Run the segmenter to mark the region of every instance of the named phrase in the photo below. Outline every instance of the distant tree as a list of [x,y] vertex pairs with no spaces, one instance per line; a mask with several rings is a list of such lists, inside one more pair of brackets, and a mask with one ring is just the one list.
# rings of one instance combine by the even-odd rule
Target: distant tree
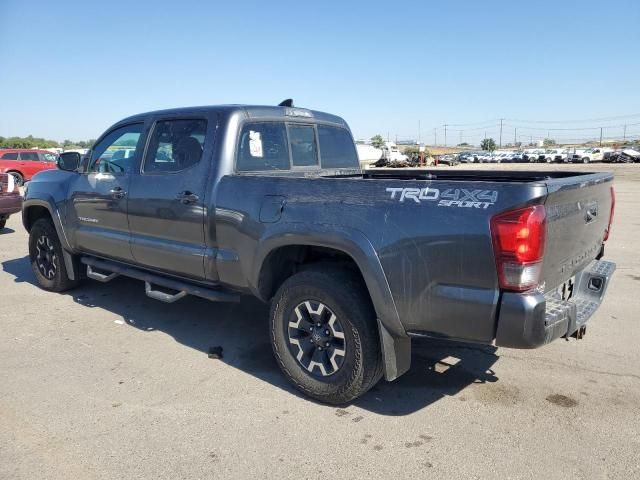
[[469,146],[469,143],[465,142],[459,144],[456,146],[461,147],[465,147]]
[[490,138],[485,138],[487,139],[482,140],[481,145],[482,150],[493,151],[496,149],[496,144],[494,139]]
[[379,134],[372,136],[371,138],[371,144],[376,148],[380,148],[385,145],[383,144],[385,143],[383,137]]
[[550,146],[556,145],[556,141],[553,139],[549,138],[545,138],[543,141],[543,146],[547,147]]

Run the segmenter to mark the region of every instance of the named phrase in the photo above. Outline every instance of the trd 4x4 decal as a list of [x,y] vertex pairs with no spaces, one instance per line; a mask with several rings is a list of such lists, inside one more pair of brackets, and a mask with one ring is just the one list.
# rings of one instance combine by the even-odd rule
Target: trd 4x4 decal
[[427,187],[423,188],[391,187],[386,189],[392,200],[397,200],[401,203],[408,199],[418,203],[425,201],[438,201],[438,206],[449,207],[472,208],[477,208],[486,209],[497,201],[498,195],[498,191],[484,190],[448,189],[441,191],[437,188]]

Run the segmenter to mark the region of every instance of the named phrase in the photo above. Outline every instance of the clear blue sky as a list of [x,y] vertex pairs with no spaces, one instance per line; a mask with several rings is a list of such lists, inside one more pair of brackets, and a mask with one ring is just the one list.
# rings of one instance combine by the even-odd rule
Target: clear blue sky
[[[297,105],[337,113],[349,122],[356,137],[367,138],[375,134],[416,138],[420,120],[423,140],[433,141],[433,127],[440,127],[438,142],[442,142],[442,124],[466,124],[465,141],[484,134],[484,125],[495,138],[497,118],[536,120],[588,119],[638,114],[623,121],[594,122],[610,125],[639,123],[628,130],[640,132],[640,1],[510,2],[476,1],[456,2],[298,1],[97,1],[46,1],[0,0],[0,136],[32,134],[61,140],[94,138],[112,123],[129,114],[167,107],[224,103],[274,104],[291,96]],[[454,127],[449,127],[449,144],[459,141],[459,134]],[[594,121],[566,126],[593,126]],[[513,139],[512,127],[504,136]]]

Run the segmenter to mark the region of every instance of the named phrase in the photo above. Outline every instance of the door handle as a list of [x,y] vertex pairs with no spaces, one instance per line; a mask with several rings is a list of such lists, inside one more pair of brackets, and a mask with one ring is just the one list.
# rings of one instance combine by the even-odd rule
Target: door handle
[[176,197],[181,203],[186,205],[195,203],[199,200],[199,196],[189,191],[184,191],[179,193],[178,193]]
[[117,199],[121,199],[125,197],[126,193],[121,187],[116,187],[110,190],[110,192],[112,198]]

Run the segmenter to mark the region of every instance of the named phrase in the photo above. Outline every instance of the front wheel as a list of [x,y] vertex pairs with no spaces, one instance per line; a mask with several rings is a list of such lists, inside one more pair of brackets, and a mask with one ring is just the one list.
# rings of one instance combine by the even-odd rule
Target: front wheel
[[582,161],[584,162],[582,163],[586,163],[585,164],[590,162],[590,161],[589,157],[583,157]]
[[71,289],[77,285],[78,281],[69,279],[63,257],[63,253],[61,244],[54,226],[49,219],[41,218],[34,223],[30,230],[29,245],[29,255],[33,272],[40,286],[45,290],[56,292],[60,292]]
[[3,230],[4,229],[6,225],[7,219],[1,219],[0,222],[0,230]]
[[344,404],[362,395],[378,382],[382,375],[382,361],[375,313],[365,286],[357,276],[349,271],[335,267],[317,266],[296,274],[284,282],[273,299],[270,318],[270,333],[272,346],[277,362],[285,375],[297,389],[317,400],[331,404]]

